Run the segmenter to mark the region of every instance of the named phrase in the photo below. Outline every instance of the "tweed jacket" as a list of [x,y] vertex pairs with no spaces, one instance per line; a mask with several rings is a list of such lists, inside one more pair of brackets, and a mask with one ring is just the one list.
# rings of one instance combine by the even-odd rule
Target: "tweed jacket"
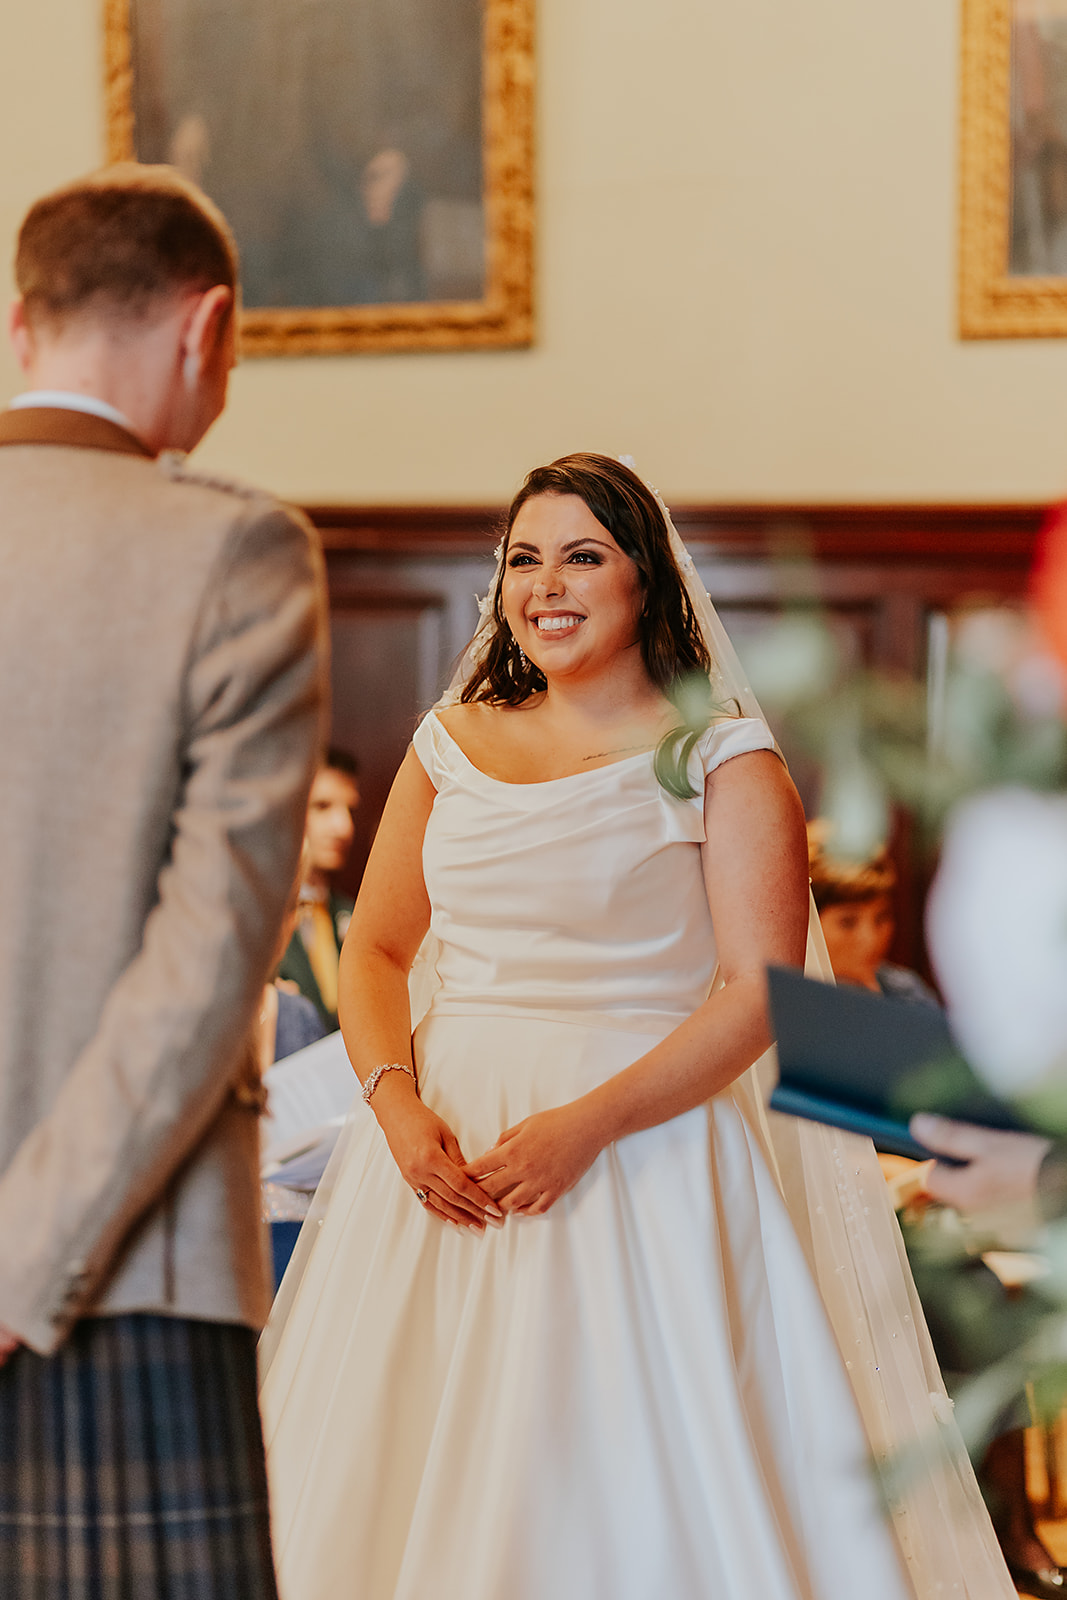
[[307,793],[326,727],[326,629],[321,554],[305,520],[263,494],[198,477],[170,456],[154,462],[132,434],[90,415],[42,408],[0,413],[0,1066],[0,1321],[32,1348],[50,1354],[78,1316],[143,1310],[259,1326],[269,1306],[258,1193],[258,1082],[248,1041],[297,862]]

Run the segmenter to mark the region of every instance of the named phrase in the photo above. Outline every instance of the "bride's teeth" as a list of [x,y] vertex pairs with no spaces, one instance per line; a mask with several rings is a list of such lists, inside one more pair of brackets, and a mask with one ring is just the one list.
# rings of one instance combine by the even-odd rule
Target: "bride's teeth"
[[541,616],[536,619],[539,631],[558,631],[579,622],[581,618],[572,614],[551,616]]

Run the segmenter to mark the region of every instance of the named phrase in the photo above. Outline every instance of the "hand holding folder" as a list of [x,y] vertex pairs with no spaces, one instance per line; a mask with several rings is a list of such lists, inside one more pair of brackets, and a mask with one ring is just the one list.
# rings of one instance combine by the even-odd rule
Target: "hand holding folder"
[[856,987],[836,986],[807,978],[791,968],[768,968],[770,1007],[777,1040],[780,1079],[769,1100],[771,1109],[870,1136],[878,1150],[924,1160],[936,1155],[910,1136],[907,1123],[913,1112],[928,1111],[991,1128],[1017,1131],[1026,1128],[1011,1108],[987,1092],[957,1049],[944,1014],[936,1008],[886,998]]

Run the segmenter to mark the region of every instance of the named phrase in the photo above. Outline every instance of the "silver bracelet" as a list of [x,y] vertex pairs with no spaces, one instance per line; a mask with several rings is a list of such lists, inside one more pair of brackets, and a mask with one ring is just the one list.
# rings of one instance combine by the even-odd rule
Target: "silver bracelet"
[[401,1071],[411,1076],[417,1087],[417,1081],[415,1071],[410,1065],[399,1062],[378,1065],[371,1073],[365,1082],[362,1089],[362,1097],[364,1101],[369,1103],[383,1075],[391,1071]]

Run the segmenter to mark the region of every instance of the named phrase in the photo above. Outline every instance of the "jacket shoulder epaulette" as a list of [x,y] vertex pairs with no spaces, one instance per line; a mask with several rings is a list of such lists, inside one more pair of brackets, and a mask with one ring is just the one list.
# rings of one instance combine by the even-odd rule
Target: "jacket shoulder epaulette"
[[156,466],[170,481],[216,491],[247,501],[273,499],[266,491],[238,480],[190,468],[186,457],[179,451],[164,451],[157,457]]

